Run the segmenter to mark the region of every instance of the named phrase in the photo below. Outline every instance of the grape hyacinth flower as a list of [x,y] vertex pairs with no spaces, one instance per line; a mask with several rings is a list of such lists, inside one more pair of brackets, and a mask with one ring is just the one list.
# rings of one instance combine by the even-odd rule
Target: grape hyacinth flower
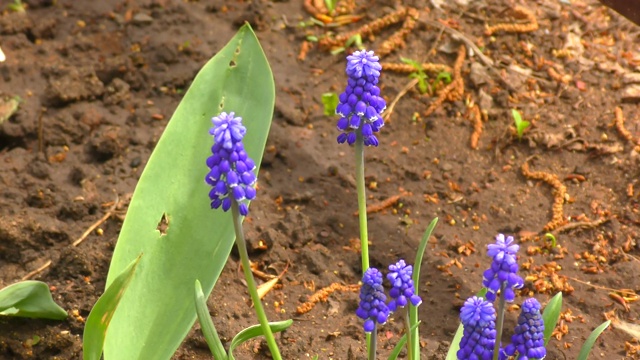
[[412,278],[413,270],[412,265],[407,265],[404,260],[401,259],[395,264],[390,265],[388,269],[390,271],[387,275],[387,279],[391,282],[392,286],[389,294],[392,299],[387,306],[392,313],[399,307],[402,308],[409,302],[414,306],[419,306],[422,302],[421,298],[417,295],[415,293],[414,283]]
[[213,187],[209,194],[211,202],[211,208],[216,209],[222,207],[223,211],[228,211],[231,207],[232,197],[239,205],[239,213],[245,217],[248,213],[247,205],[242,201],[255,199],[256,193],[255,187],[256,179],[254,172],[256,167],[254,161],[246,154],[242,141],[247,129],[242,125],[242,117],[236,117],[234,112],[223,112],[212,118],[213,127],[209,132],[214,138],[215,142],[211,149],[212,155],[206,159],[206,163],[210,170],[205,178],[206,182]]
[[515,297],[514,288],[521,288],[524,283],[522,278],[517,274],[518,270],[518,266],[516,256],[519,246],[515,244],[512,236],[505,237],[502,233],[496,237],[496,244],[488,244],[488,256],[493,257],[492,266],[483,273],[483,286],[488,289],[486,296],[487,300],[491,301],[495,301],[497,291],[502,290],[502,295],[507,302],[512,302]]
[[362,135],[365,146],[378,146],[378,139],[373,133],[377,133],[384,124],[381,114],[386,107],[386,102],[380,95],[380,90],[377,85],[382,67],[379,62],[379,57],[374,55],[373,51],[360,50],[347,57],[346,73],[348,77],[348,83],[344,92],[339,95],[339,103],[336,108],[336,114],[340,116],[336,127],[342,132],[337,138],[338,143],[347,143],[352,146],[356,141],[358,131]]
[[529,298],[523,302],[520,315],[518,319],[518,323],[512,337],[512,343],[505,348],[506,355],[515,356],[517,351],[517,360],[524,360],[543,359],[546,355],[546,350],[544,344],[544,322],[540,311],[541,305],[535,298]]
[[360,303],[355,315],[364,320],[364,329],[366,333],[370,333],[375,330],[376,324],[385,324],[389,315],[389,310],[385,302],[386,300],[382,283],[383,279],[382,273],[377,268],[368,268],[365,273],[362,280],[363,283],[360,292]]
[[466,300],[460,312],[460,318],[463,325],[463,336],[460,342],[460,348],[457,353],[458,360],[490,360],[493,358],[494,348],[496,341],[496,331],[495,327],[496,313],[492,303],[485,300],[481,297],[474,296]]

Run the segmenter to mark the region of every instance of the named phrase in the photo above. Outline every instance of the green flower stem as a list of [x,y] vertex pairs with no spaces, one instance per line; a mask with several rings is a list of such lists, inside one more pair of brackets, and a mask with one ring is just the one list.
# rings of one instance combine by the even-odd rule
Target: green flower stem
[[261,328],[262,329],[270,351],[274,360],[282,360],[281,356],[273,334],[257,291],[255,280],[252,274],[244,235],[242,229],[242,225],[237,202],[232,199],[232,214],[236,236],[236,242],[241,260],[244,274],[247,285]]
[[409,309],[405,309],[405,321],[407,341],[406,345],[407,351],[407,357],[409,360],[418,360],[417,356],[415,359],[414,358],[414,354],[412,346],[412,341],[415,339],[412,339],[411,320],[410,313]]
[[[355,151],[356,159],[355,163],[356,171],[356,180],[358,204],[359,224],[361,244],[361,251],[362,271],[363,275],[369,267],[368,235],[365,186],[364,163],[364,142],[361,130],[357,130],[356,133]],[[375,356],[375,335],[373,340],[368,332],[366,335],[366,342],[370,353],[373,349]]]
[[362,272],[363,274],[369,267],[368,235],[366,204],[365,182],[364,167],[364,140],[360,130],[356,132],[357,136],[355,144],[355,149],[356,161],[355,165],[356,169],[356,180],[358,203],[359,224],[361,244]]
[[370,345],[368,351],[368,360],[376,360],[377,337],[377,323],[374,323],[374,327],[371,333],[366,334],[371,336],[370,337]]
[[505,282],[503,282],[500,289],[500,297],[498,305],[497,313],[496,332],[496,341],[494,347],[493,360],[498,360],[499,356],[500,347],[503,328],[505,307],[505,299],[504,294],[505,286]]

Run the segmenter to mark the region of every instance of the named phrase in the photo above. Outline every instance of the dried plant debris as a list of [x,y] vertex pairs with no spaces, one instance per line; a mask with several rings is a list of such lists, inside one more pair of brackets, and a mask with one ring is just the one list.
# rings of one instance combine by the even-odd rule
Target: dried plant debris
[[443,104],[445,100],[450,101],[456,101],[462,98],[464,91],[464,81],[461,75],[461,69],[465,59],[466,53],[466,47],[462,44],[459,48],[457,58],[453,67],[452,78],[452,82],[441,90],[440,90],[437,98],[431,104],[423,114],[423,116],[428,116]]
[[479,139],[482,133],[483,129],[482,118],[480,109],[477,104],[468,109],[471,116],[471,120],[473,123],[473,132],[470,138],[470,145],[472,149],[476,150],[478,147]]
[[518,5],[513,8],[512,12],[516,18],[522,18],[526,20],[526,22],[522,23],[517,22],[513,23],[500,23],[492,26],[488,26],[485,30],[485,35],[490,36],[497,32],[501,31],[513,33],[523,33],[535,31],[540,27],[535,16],[532,11],[527,8]]
[[622,137],[627,141],[637,146],[640,142],[639,140],[635,138],[629,130],[625,128],[624,121],[625,121],[623,112],[620,107],[616,107],[614,111],[615,113],[614,125],[621,137]]
[[528,160],[523,163],[521,167],[522,173],[526,178],[534,180],[540,180],[547,183],[549,185],[554,189],[553,193],[554,201],[552,208],[552,220],[544,226],[543,231],[548,232],[552,231],[565,224],[566,222],[563,215],[563,206],[567,192],[565,187],[556,175],[540,171],[535,172],[530,170]]
[[[401,63],[388,63],[381,63],[382,69],[386,71],[390,71],[395,72],[408,74],[416,71],[416,69],[413,65],[409,64]],[[430,63],[421,63],[421,69],[426,72],[434,73],[435,74],[443,72],[452,72],[452,68],[446,64]]]
[[327,50],[334,50],[345,46],[350,39],[358,35],[363,38],[372,36],[389,27],[404,20],[402,27],[381,44],[375,53],[379,56],[383,56],[390,53],[394,50],[405,46],[405,37],[415,28],[416,20],[419,15],[419,11],[414,8],[405,8],[393,12],[381,18],[372,21],[355,30],[337,35],[335,37],[327,36],[320,39],[318,43],[321,48]]
[[351,285],[343,285],[338,283],[334,283],[329,286],[321,289],[316,292],[311,296],[310,296],[308,301],[297,307],[296,312],[299,315],[305,314],[313,309],[317,303],[321,301],[326,302],[331,294],[336,291],[345,291],[356,292],[360,290],[360,285],[355,284]]

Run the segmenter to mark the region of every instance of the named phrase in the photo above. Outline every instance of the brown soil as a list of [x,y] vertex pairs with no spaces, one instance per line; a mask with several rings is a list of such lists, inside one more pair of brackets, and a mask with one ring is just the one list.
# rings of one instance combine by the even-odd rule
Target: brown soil
[[[334,283],[355,284],[359,281],[358,226],[352,149],[335,144],[335,119],[322,115],[321,93],[340,90],[345,84],[343,58],[313,47],[303,62],[297,59],[306,34],[324,35],[322,27],[296,27],[310,16],[299,1],[196,1],[160,0],[114,1],[29,0],[26,13],[5,12],[0,18],[0,42],[8,60],[0,65],[0,95],[23,98],[18,112],[0,126],[0,288],[15,282],[51,260],[50,266],[32,277],[49,283],[56,301],[71,314],[65,321],[0,318],[0,359],[80,359],[83,321],[104,289],[105,278],[124,212],[110,218],[76,247],[70,245],[107,212],[114,198],[128,199],[160,134],[198,69],[223,46],[243,21],[251,21],[270,60],[277,86],[276,112],[260,177],[260,190],[244,228],[253,246],[263,239],[268,248],[251,254],[263,272],[275,274],[291,263],[281,285],[264,298],[271,320],[294,318],[293,327],[277,337],[285,359],[364,359],[362,323],[355,316],[357,293],[339,291],[302,316],[295,310],[316,290]],[[484,249],[498,232],[516,235],[522,246],[520,261],[527,281],[525,290],[545,304],[556,291],[565,290],[565,327],[550,344],[548,359],[575,359],[586,336],[609,315],[637,321],[639,306],[630,301],[627,310],[608,295],[617,288],[640,292],[640,252],[637,246],[639,215],[638,153],[634,148],[640,136],[636,98],[626,95],[640,61],[637,27],[595,2],[575,0],[569,5],[553,0],[526,2],[540,28],[522,33],[501,31],[485,36],[485,25],[506,21],[523,26],[525,19],[509,1],[449,1],[440,11],[417,0],[402,2],[419,10],[419,21],[407,38],[407,45],[383,57],[384,62],[399,63],[401,57],[453,66],[459,44],[438,23],[457,30],[477,45],[494,64],[467,55],[461,67],[464,94],[454,93],[428,116],[420,116],[437,99],[412,90],[399,100],[380,136],[381,147],[366,149],[369,203],[376,203],[402,193],[396,204],[369,216],[372,266],[383,267],[401,257],[410,261],[428,222],[437,215],[441,221],[430,241],[422,271],[421,342],[425,359],[440,359],[458,324],[458,311],[464,299],[479,290],[483,269],[490,264]],[[255,321],[238,267],[239,260],[232,256],[208,303],[224,342]],[[630,336],[608,329],[594,347],[592,358],[632,358]],[[396,1],[358,1],[352,13],[365,15],[359,23],[330,29],[341,33],[392,12]],[[176,360],[210,358],[198,325],[175,355]],[[390,103],[410,80],[405,74],[385,71],[381,80],[383,94]],[[381,330],[380,353],[385,356],[398,340],[401,321],[392,320]],[[266,346],[256,339],[238,350],[237,359],[265,358]],[[532,124],[521,141],[515,136],[510,109],[518,109]],[[402,25],[397,24],[363,40],[366,47],[375,48]],[[471,145],[476,111],[472,104],[479,104],[481,133],[475,150]],[[546,225],[553,230],[561,247],[552,250],[542,236]],[[613,127],[615,107],[621,107],[626,122]],[[508,328],[514,324],[518,311],[507,313]],[[527,162],[527,178],[520,169]],[[29,345],[36,334],[41,342]]]

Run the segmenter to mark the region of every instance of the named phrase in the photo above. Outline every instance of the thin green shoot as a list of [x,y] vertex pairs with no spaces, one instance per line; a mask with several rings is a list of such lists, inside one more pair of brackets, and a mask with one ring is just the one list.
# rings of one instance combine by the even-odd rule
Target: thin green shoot
[[418,87],[421,94],[427,93],[427,91],[431,92],[431,87],[427,81],[428,77],[422,68],[421,64],[414,60],[406,58],[401,57],[401,61],[406,64],[411,65],[415,70],[414,72],[410,73],[409,78],[418,79]]
[[363,50],[364,48],[362,41],[362,38],[360,34],[356,34],[347,39],[347,40],[344,47],[339,47],[334,49],[329,52],[333,55],[337,55],[343,52],[348,48],[353,45],[360,50]]
[[551,241],[551,247],[554,248],[557,246],[557,241],[555,236],[551,233],[547,233],[544,235],[547,240]]
[[314,42],[318,42],[319,40],[317,36],[310,35],[309,34],[306,38],[307,41]]
[[439,72],[437,76],[435,81],[436,83],[437,84],[442,81],[446,84],[450,84],[452,81],[452,77],[451,73],[446,71],[441,71],[443,72]]
[[337,1],[339,0],[324,0],[325,4],[330,14],[333,13],[337,5]]
[[325,116],[330,116],[335,115],[336,108],[339,102],[338,94],[331,92],[327,93],[322,94],[322,101],[324,109],[323,111]]
[[14,0],[13,3],[8,5],[7,7],[10,11],[15,12],[24,12],[26,11],[26,7],[24,3],[20,0]]
[[517,110],[513,109],[512,110],[512,114],[514,121],[515,126],[518,139],[521,139],[525,130],[530,126],[530,122],[523,120],[522,119],[521,115]]

